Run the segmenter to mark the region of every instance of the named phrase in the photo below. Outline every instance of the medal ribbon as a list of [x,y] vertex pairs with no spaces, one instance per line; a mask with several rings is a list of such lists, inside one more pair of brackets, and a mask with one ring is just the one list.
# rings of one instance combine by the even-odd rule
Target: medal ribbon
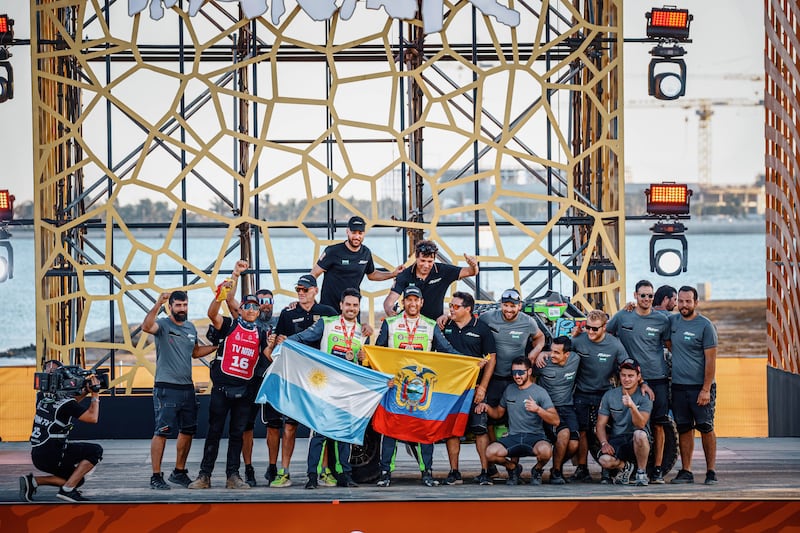
[[412,331],[409,325],[405,312],[403,316],[408,336],[408,344],[413,345],[414,338],[419,324],[419,319],[418,317],[415,323],[414,328]]
[[355,322],[349,333],[348,332],[343,317],[340,316],[340,321],[343,332],[344,339],[346,347],[348,351],[352,352],[352,344],[357,324]]

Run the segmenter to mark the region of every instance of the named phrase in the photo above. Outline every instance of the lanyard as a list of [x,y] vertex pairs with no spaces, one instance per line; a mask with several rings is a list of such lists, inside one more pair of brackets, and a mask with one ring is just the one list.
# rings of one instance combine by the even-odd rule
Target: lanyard
[[344,319],[340,315],[340,321],[343,332],[344,339],[347,350],[352,353],[352,344],[357,324],[358,323],[354,323],[349,333],[348,333],[346,325]]
[[404,312],[403,316],[408,336],[408,344],[413,345],[414,338],[419,324],[419,317],[417,317],[413,331],[410,327],[407,318],[407,316]]

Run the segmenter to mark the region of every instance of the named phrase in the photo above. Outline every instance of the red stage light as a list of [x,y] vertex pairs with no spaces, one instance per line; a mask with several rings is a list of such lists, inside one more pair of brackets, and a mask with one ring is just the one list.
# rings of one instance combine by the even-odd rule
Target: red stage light
[[670,215],[689,214],[690,207],[689,203],[692,192],[686,184],[668,183],[651,184],[649,189],[645,190],[647,201],[646,209],[648,213],[656,215]]
[[13,219],[13,204],[15,197],[10,194],[8,190],[0,190],[0,221],[8,221]]

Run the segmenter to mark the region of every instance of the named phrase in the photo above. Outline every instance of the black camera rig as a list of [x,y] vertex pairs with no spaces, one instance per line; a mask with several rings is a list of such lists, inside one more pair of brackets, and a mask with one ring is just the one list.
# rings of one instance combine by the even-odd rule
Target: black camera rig
[[[45,393],[70,395],[76,396],[85,391],[97,392],[109,388],[109,378],[107,369],[84,369],[80,366],[68,365],[54,367],[50,372],[34,372],[34,388]],[[96,376],[99,382],[98,384],[89,384],[91,376]]]

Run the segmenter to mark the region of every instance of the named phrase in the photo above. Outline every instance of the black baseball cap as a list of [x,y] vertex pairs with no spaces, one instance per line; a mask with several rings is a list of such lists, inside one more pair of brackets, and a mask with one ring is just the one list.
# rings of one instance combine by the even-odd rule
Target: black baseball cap
[[403,296],[404,298],[410,296],[417,296],[418,298],[422,298],[422,293],[420,289],[414,285],[410,285],[405,288],[403,292]]
[[257,305],[258,307],[259,303],[259,300],[257,296],[253,294],[251,294],[243,297],[242,302],[241,300],[241,305],[243,305],[246,303],[253,303]]
[[362,217],[358,216],[354,216],[349,219],[348,224],[348,229],[351,231],[365,231],[366,227],[365,221]]
[[641,369],[640,365],[636,359],[629,357],[622,361],[619,365],[619,369],[626,369],[633,370],[640,373]]
[[301,276],[295,286],[302,286],[308,288],[313,287],[317,287],[317,282],[315,277],[309,274]]
[[501,298],[501,303],[512,302],[510,303],[521,304],[521,297],[519,292],[514,288],[510,288],[512,289],[507,289],[502,293]]

